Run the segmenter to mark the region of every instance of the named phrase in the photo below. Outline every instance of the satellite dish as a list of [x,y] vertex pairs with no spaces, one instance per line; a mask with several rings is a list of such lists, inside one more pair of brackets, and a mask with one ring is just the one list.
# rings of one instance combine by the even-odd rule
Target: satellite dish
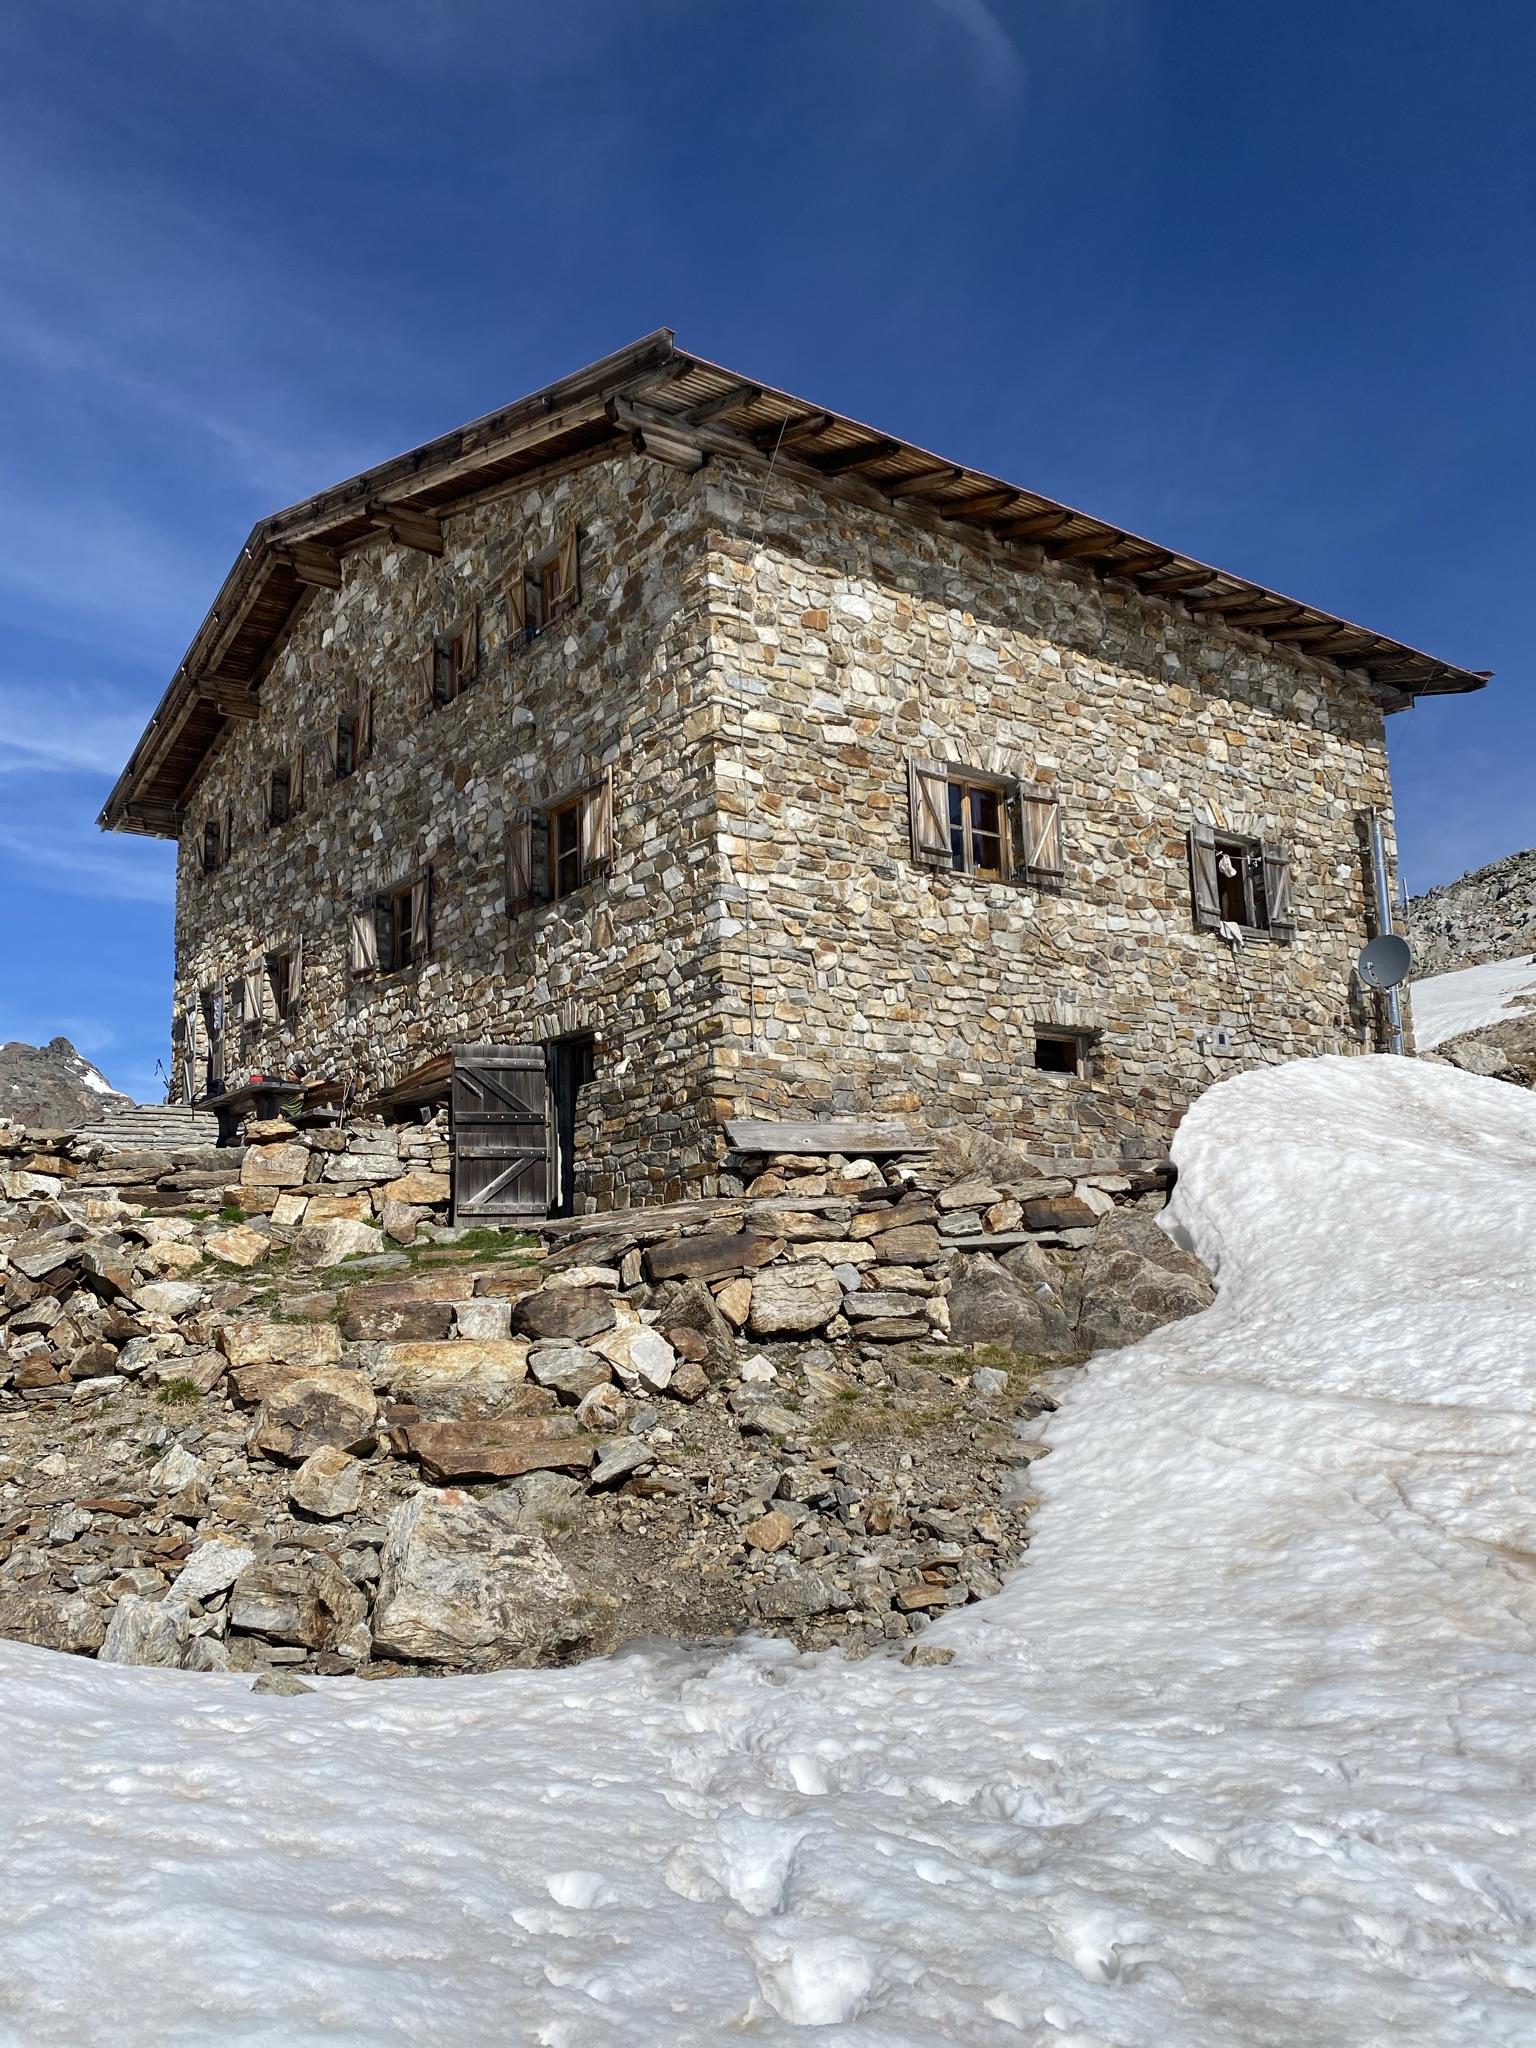
[[1363,983],[1374,989],[1385,990],[1397,987],[1407,978],[1412,966],[1412,953],[1408,942],[1399,935],[1385,934],[1370,941],[1361,951],[1357,960],[1357,971]]

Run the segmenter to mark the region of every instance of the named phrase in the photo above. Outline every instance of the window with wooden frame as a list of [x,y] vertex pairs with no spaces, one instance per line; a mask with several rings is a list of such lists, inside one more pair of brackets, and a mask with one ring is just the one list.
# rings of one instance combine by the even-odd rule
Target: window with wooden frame
[[209,819],[204,824],[201,843],[201,868],[204,873],[214,873],[223,864],[224,850],[224,840],[220,822],[216,819]]
[[912,857],[918,864],[971,875],[983,880],[1038,884],[1060,881],[1064,874],[1061,808],[1055,791],[1048,785],[982,774],[929,759],[909,760],[909,810]]
[[1295,930],[1290,857],[1272,843],[1197,821],[1188,832],[1188,855],[1195,922],[1200,929],[1230,929],[1246,935],[1262,934],[1287,941]]
[[357,903],[352,914],[348,964],[352,976],[397,973],[420,963],[431,953],[433,937],[433,903],[432,872],[429,868],[409,882],[401,883]]
[[580,599],[580,552],[578,531],[574,526],[567,528],[554,548],[510,574],[505,589],[510,643],[515,647],[533,639],[576,607]]
[[569,792],[546,807],[521,807],[509,821],[507,843],[507,898],[509,915],[516,916],[541,903],[570,896],[607,871],[613,859],[613,770],[607,769],[590,784]]

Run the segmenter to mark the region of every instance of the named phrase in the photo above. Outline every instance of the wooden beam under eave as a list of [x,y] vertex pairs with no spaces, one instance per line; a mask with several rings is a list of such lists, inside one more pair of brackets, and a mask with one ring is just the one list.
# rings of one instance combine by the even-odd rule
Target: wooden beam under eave
[[690,425],[701,425],[724,414],[750,404],[763,395],[761,387],[751,384],[737,384],[728,391],[684,409],[677,414],[678,422]]
[[342,587],[342,570],[340,557],[332,550],[311,544],[299,544],[275,550],[276,559],[286,564],[301,583],[313,587],[338,589]]
[[375,503],[368,507],[366,514],[369,524],[386,532],[396,544],[441,558],[446,548],[442,520],[417,509]]
[[790,417],[772,426],[755,430],[751,438],[760,450],[771,453],[817,437],[838,422],[835,416],[824,411],[801,418]]
[[834,477],[885,460],[902,451],[902,444],[887,437],[832,451],[824,455],[814,455],[808,458],[821,476]]
[[996,530],[1000,538],[1007,540],[1039,540],[1068,524],[1074,515],[1064,510],[1038,512],[997,524]]
[[1004,511],[1017,502],[1018,492],[1008,489],[1001,489],[964,501],[949,503],[936,507],[940,517],[947,521],[957,521],[971,519],[984,519]]
[[1057,561],[1104,555],[1121,542],[1122,536],[1106,529],[1096,534],[1068,539],[1060,542],[1047,541],[1043,543],[1045,554]]
[[1299,623],[1307,616],[1300,610],[1293,607],[1276,612],[1271,610],[1249,611],[1225,611],[1220,616],[1223,623],[1239,629],[1263,632],[1272,626]]
[[1134,579],[1170,566],[1177,559],[1169,550],[1156,550],[1106,562],[1105,569],[1107,574],[1119,577]]
[[1339,634],[1339,627],[1331,621],[1319,621],[1304,618],[1293,622],[1280,622],[1274,626],[1269,635],[1273,639],[1294,644],[1312,643],[1336,638]]
[[1154,596],[1166,594],[1173,595],[1207,586],[1214,580],[1217,572],[1206,568],[1192,568],[1169,576],[1159,576],[1157,581],[1147,583],[1142,586],[1144,594]]
[[925,495],[935,488],[962,481],[966,473],[954,464],[942,464],[890,479],[871,480],[885,496],[895,501],[910,497]]

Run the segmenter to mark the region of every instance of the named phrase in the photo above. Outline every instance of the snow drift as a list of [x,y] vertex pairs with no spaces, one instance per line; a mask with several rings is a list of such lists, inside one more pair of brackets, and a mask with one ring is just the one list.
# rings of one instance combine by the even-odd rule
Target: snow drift
[[1527,2043],[1536,2037],[1536,1781],[1528,1731],[1536,1668],[1536,1100],[1452,1070],[1384,1058],[1309,1062],[1234,1078],[1196,1105],[1179,1136],[1176,1222],[1220,1276],[1218,1305],[1081,1374],[1055,1419],[1031,1557],[997,1599],[927,1633],[957,1652],[945,1669],[801,1656],[783,1644],[744,1644],[713,1657],[656,1648],[563,1672],[379,1686],[340,1680],[297,1700],[252,1698],[239,1680],[105,1669],[10,1645],[0,1649],[7,1768],[0,1789],[0,2041],[6,2048],[485,2044],[635,2048],[827,2038],[862,2048],[1296,2048]]
[[1411,986],[1415,1039],[1420,1050],[1426,1051],[1464,1033],[1482,1029],[1528,1011],[1536,1000],[1536,956],[1527,955],[1494,961],[1417,980]]

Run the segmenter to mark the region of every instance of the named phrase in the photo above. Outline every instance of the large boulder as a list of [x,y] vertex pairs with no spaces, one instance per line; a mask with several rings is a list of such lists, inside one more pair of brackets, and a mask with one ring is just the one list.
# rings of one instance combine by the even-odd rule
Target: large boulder
[[349,1258],[377,1253],[383,1248],[380,1232],[373,1224],[357,1220],[338,1218],[319,1222],[306,1221],[295,1241],[295,1255],[303,1262],[319,1266],[336,1265]]
[[948,1300],[951,1341],[961,1345],[994,1344],[1038,1358],[1072,1355],[1078,1348],[1067,1303],[1063,1299],[1057,1271],[1043,1251],[1032,1245],[1019,1248],[1025,1256],[1005,1265],[986,1253],[957,1256],[950,1274]]
[[241,1164],[240,1183],[247,1187],[278,1190],[299,1187],[305,1183],[309,1164],[309,1151],[303,1144],[270,1144],[249,1147]]
[[1207,1308],[1215,1297],[1215,1288],[1205,1267],[1194,1254],[1180,1249],[1158,1226],[1154,1215],[1124,1208],[1102,1221],[1089,1248],[1083,1274],[1083,1292],[1077,1332],[1080,1345],[1095,1351],[1135,1343],[1154,1329]]
[[529,1346],[527,1339],[476,1342],[461,1340],[381,1345],[377,1376],[400,1399],[414,1404],[422,1418],[438,1420],[475,1420],[525,1412],[528,1407],[527,1365]]
[[273,1390],[261,1404],[251,1442],[253,1450],[282,1462],[299,1463],[324,1446],[356,1454],[367,1453],[375,1442],[378,1414],[377,1401],[368,1380],[360,1373],[333,1368],[304,1374]]
[[186,1651],[190,1634],[188,1607],[178,1600],[155,1601],[138,1594],[127,1594],[116,1603],[99,1652],[100,1662],[142,1666],[179,1667]]
[[8,1590],[0,1591],[0,1638],[22,1641],[40,1647],[76,1654],[88,1654],[102,1647],[106,1618],[84,1593],[30,1592]]
[[696,1279],[687,1279],[660,1286],[653,1293],[651,1306],[655,1312],[655,1325],[677,1349],[683,1349],[676,1332],[684,1330],[695,1332],[702,1339],[703,1355],[700,1361],[712,1380],[725,1379],[734,1362],[734,1333],[707,1286]]
[[366,1616],[366,1598],[329,1558],[317,1556],[304,1563],[277,1561],[252,1566],[237,1578],[230,1598],[229,1625],[233,1631],[259,1636],[271,1642],[314,1650],[335,1648]]
[[417,1662],[489,1664],[537,1661],[580,1637],[571,1619],[577,1588],[538,1532],[517,1527],[515,1504],[493,1497],[479,1502],[457,1489],[423,1490],[391,1514],[381,1560],[381,1577],[373,1621],[375,1645],[379,1653]]
[[572,1339],[580,1344],[614,1327],[617,1319],[613,1293],[607,1288],[545,1283],[515,1301],[511,1321],[518,1330],[533,1337]]
[[753,1276],[749,1326],[755,1336],[794,1335],[820,1329],[843,1308],[843,1289],[833,1269],[820,1260],[805,1260],[764,1269]]
[[335,1519],[354,1512],[359,1504],[363,1466],[345,1452],[330,1446],[323,1446],[310,1454],[298,1468],[290,1485],[289,1501],[298,1510],[319,1519]]
[[338,1364],[342,1355],[341,1333],[332,1322],[285,1322],[246,1320],[229,1323],[219,1330],[217,1340],[232,1368],[272,1364],[312,1369]]

